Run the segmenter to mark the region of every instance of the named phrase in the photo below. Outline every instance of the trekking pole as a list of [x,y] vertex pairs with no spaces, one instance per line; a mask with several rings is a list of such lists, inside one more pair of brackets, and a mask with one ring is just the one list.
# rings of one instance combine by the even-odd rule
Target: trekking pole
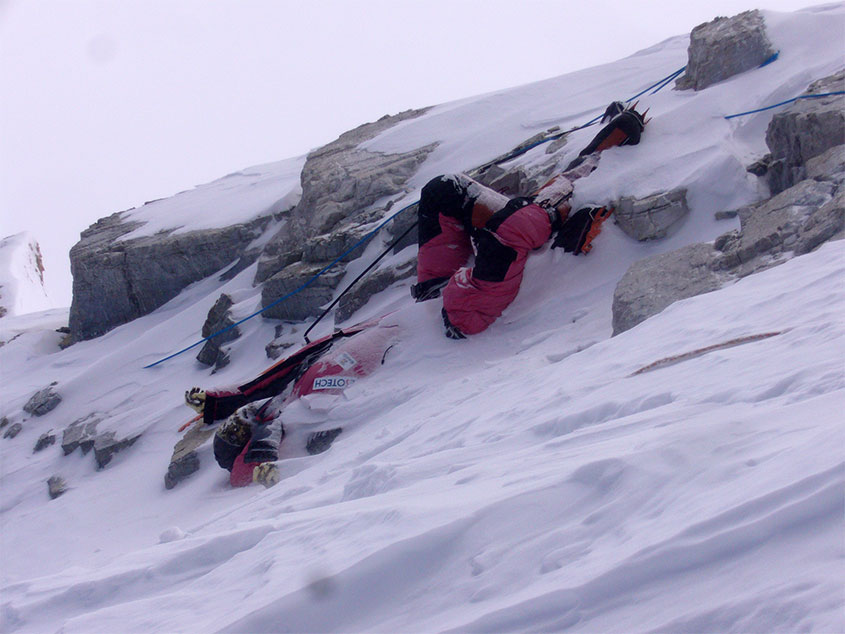
[[380,261],[418,225],[418,221],[416,221],[411,225],[397,238],[369,265],[342,291],[308,328],[303,335],[306,343],[311,343],[308,337],[310,332],[334,307],[347,292],[358,282]]

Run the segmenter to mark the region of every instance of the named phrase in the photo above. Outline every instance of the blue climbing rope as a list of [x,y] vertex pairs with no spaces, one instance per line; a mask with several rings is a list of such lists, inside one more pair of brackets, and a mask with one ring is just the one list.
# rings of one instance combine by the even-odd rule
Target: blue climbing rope
[[363,244],[367,242],[377,234],[385,225],[408,209],[416,205],[418,200],[401,209],[386,219],[370,232],[304,283],[265,307],[230,325],[172,354],[144,367],[144,369],[152,368],[189,350],[213,338],[222,334],[255,317],[302,291],[313,283],[327,271],[349,254]]
[[[475,170],[482,171],[492,166],[506,162],[523,155],[533,149],[541,145],[558,139],[573,132],[593,126],[601,120],[604,115],[603,112],[586,123],[561,132],[544,137],[528,145],[522,147],[507,154],[502,157],[483,165]],[[655,94],[683,72],[686,68],[686,65],[638,93],[625,101],[630,103],[650,90],[655,89],[651,94]]]
[[[214,338],[261,314],[307,288],[332,267],[357,248],[371,239],[388,223],[408,209],[416,205],[420,201],[414,201],[387,218],[375,228],[334,260],[297,288],[284,295],[267,306],[228,326],[186,347],[144,367],[146,369],[155,367]],[[564,132],[544,138],[518,151],[487,165],[502,163],[517,157],[544,143],[555,140],[571,132],[592,126],[602,118],[603,113],[584,124]],[[685,66],[660,80],[626,101],[630,103],[650,90],[654,89],[653,95],[685,70]]]
[[803,95],[765,107],[725,116],[724,118],[729,120],[738,117],[744,116],[769,110],[804,99],[812,99],[845,94],[845,91],[837,91],[835,92]]

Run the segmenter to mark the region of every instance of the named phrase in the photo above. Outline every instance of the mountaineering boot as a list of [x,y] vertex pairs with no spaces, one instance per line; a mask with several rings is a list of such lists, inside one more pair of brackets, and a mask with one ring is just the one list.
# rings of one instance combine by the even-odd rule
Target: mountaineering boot
[[587,207],[579,210],[570,216],[563,224],[557,234],[551,248],[562,248],[566,251],[574,254],[587,253],[592,249],[592,242],[601,230],[603,222],[612,214],[613,209],[605,207]]
[[342,432],[342,428],[336,428],[317,432],[310,435],[306,444],[306,450],[311,455],[315,455],[323,452],[329,449],[335,438]]
[[[645,113],[641,114],[636,110],[636,103],[615,115],[607,125],[601,129],[593,139],[567,167],[566,172],[580,165],[590,154],[601,152],[609,148],[624,145],[635,145],[639,142],[646,123]],[[615,102],[608,107],[605,113],[605,117],[611,112],[618,109]]]
[[452,324],[444,307],[441,312],[446,336],[451,339],[465,339],[466,337],[461,331]]
[[415,284],[411,286],[411,294],[417,303],[440,297],[440,290],[448,284],[449,277],[434,278]]

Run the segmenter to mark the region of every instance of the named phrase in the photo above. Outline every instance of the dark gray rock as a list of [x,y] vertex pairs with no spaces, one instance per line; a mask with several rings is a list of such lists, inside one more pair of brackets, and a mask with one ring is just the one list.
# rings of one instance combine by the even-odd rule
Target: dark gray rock
[[165,475],[165,487],[169,490],[173,488],[180,482],[199,470],[200,466],[200,460],[196,451],[192,451],[169,464],[168,469]]
[[87,454],[93,447],[95,442],[97,431],[97,427],[102,419],[95,414],[90,414],[87,416],[79,419],[70,424],[64,431],[61,446],[64,452],[64,455],[68,455],[80,447],[83,454]]
[[112,459],[115,454],[124,450],[132,446],[140,438],[141,434],[125,438],[118,438],[114,432],[110,431],[97,436],[93,445],[95,461],[99,469],[104,468]]
[[819,181],[827,181],[835,183],[840,189],[845,182],[845,145],[837,145],[814,157],[808,160],[805,165],[806,178]]
[[386,289],[396,282],[414,275],[416,271],[416,260],[397,267],[389,267],[369,273],[354,286],[339,300],[335,316],[335,322],[340,323],[348,319],[369,301],[370,297]]
[[812,212],[800,226],[794,248],[794,254],[799,255],[811,252],[826,241],[845,238],[845,189],[843,187],[833,199],[816,210]]
[[638,262],[627,271],[615,289],[612,306],[613,316],[613,335],[619,334],[629,329],[677,301],[715,290],[721,287],[726,280],[724,276],[713,270],[714,255],[712,246],[708,244],[697,244],[668,253],[655,256]]
[[39,391],[30,398],[23,408],[25,412],[35,416],[42,416],[48,413],[57,407],[62,399],[61,395],[54,390],[55,382],[49,386]]
[[[808,177],[807,166],[808,161],[825,153],[833,148],[845,144],[845,95],[798,100],[773,116],[766,133],[766,141],[772,153],[772,163],[767,173],[768,182],[772,195],[777,194]],[[807,94],[822,94],[845,90],[845,69],[835,74],[815,82],[807,89]],[[842,153],[841,148],[824,159],[841,165]],[[824,170],[832,170],[832,166],[814,166],[814,173]]]
[[221,349],[218,355],[216,360],[214,369],[211,374],[213,374],[229,365],[231,361],[230,349]]
[[693,89],[697,91],[738,74],[758,67],[770,58],[775,52],[767,36],[763,16],[758,10],[744,12],[730,18],[720,17],[696,27],[691,32],[688,53],[688,61],[685,73],[676,83],[676,89]]
[[216,332],[221,333],[206,341],[196,359],[207,366],[218,365],[225,356],[226,360],[220,367],[228,363],[228,356],[221,348],[224,344],[229,343],[239,338],[241,334],[237,327],[232,327],[236,323],[231,313],[231,308],[234,303],[231,297],[222,293],[210,310],[204,323],[201,332],[203,338],[209,337]]
[[56,499],[67,491],[68,487],[66,482],[61,476],[54,475],[49,478],[47,482],[48,488],[48,493],[51,499]]
[[6,416],[3,416],[0,420],[0,429],[2,429],[8,425],[9,425],[10,421],[9,420]]
[[[262,313],[263,317],[295,321],[300,321],[318,315],[321,307],[332,299],[334,293],[345,272],[337,266],[325,272],[306,288]],[[325,267],[318,264],[299,263],[290,265],[265,282],[262,289],[262,307],[265,308],[299,288],[311,279]]]
[[[404,153],[392,154],[362,150],[360,145],[400,122],[422,115],[427,110],[415,110],[402,113],[360,126],[342,135],[335,141],[309,154],[302,172],[302,198],[291,214],[290,219],[265,247],[259,262],[255,283],[264,282],[287,267],[303,259],[303,249],[312,238],[345,229],[347,233],[367,222],[364,216],[377,201],[403,193],[408,180],[437,145],[433,144]],[[310,262],[318,262],[320,256],[313,252],[304,258]],[[325,246],[320,240],[308,248],[318,251]],[[333,246],[330,251],[336,252],[339,247]]]
[[223,228],[182,233],[166,233],[129,240],[120,240],[123,236],[138,227],[138,223],[124,221],[122,212],[101,220],[82,233],[80,241],[71,249],[70,255],[73,278],[73,301],[71,306],[69,327],[75,341],[89,339],[103,334],[113,328],[153,311],[178,295],[185,287],[218,271],[242,257],[248,246],[266,228],[272,217],[263,217],[251,222]]
[[642,199],[636,199],[629,197],[624,197],[615,204],[614,217],[617,225],[628,235],[640,241],[665,238],[672,228],[690,213],[686,200],[687,189],[680,188],[671,191],[652,195]]
[[771,154],[767,154],[767,155],[751,164],[746,169],[746,171],[759,177],[766,175],[774,159]]
[[418,217],[418,201],[407,208],[400,214],[396,216],[392,222],[386,226],[391,242],[395,241],[404,235],[396,244],[393,250],[394,254],[398,253],[409,246],[416,246],[418,243],[417,221]]
[[342,428],[335,428],[327,430],[312,433],[308,438],[306,444],[306,451],[311,455],[316,455],[327,451],[331,446],[334,441],[342,432]]
[[23,427],[21,423],[18,422],[13,424],[8,427],[3,436],[6,439],[13,439],[19,434]]
[[284,354],[284,351],[290,348],[294,345],[292,342],[282,341],[275,339],[265,346],[265,352],[268,358],[273,360],[278,359]]
[[754,206],[741,210],[740,217],[741,227],[739,241],[723,250],[715,266],[722,270],[730,270],[740,277],[768,268],[795,250],[799,242],[813,239],[805,235],[804,225],[813,217],[817,217],[823,207],[833,200],[834,184],[827,182],[806,180],[780,194]]
[[304,244],[301,261],[309,263],[328,263],[342,256],[341,262],[348,262],[359,258],[363,252],[364,247],[362,243],[358,249],[349,251],[372,231],[373,227],[365,225],[358,225],[345,227],[333,232],[312,237]]
[[46,432],[41,435],[37,441],[33,451],[34,454],[56,443],[56,435],[50,432]]

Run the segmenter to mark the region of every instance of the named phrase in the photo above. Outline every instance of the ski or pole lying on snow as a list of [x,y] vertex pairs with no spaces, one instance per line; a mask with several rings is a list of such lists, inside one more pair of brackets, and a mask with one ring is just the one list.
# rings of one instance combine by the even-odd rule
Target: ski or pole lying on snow
[[182,432],[188,428],[192,424],[199,420],[204,416],[200,413],[179,427],[178,432]]
[[635,376],[654,370],[662,368],[691,359],[699,357],[711,352],[762,340],[782,334],[787,331],[784,330],[740,337],[727,341],[680,354],[661,359],[641,368],[629,375],[629,378]]

